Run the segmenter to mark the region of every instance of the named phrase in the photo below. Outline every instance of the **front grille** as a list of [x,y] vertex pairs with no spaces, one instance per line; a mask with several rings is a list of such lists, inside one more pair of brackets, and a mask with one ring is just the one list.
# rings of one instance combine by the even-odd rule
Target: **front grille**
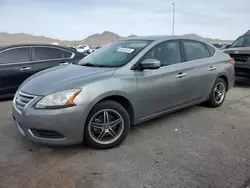
[[228,54],[233,58],[234,58],[235,61],[242,62],[246,62],[250,56],[250,54]]
[[49,130],[35,129],[30,129],[30,130],[34,136],[42,138],[57,139],[61,139],[66,138],[63,135],[58,132]]
[[15,103],[17,109],[22,111],[27,105],[29,102],[35,98],[35,96],[25,93],[21,91],[18,91],[14,99],[14,103]]

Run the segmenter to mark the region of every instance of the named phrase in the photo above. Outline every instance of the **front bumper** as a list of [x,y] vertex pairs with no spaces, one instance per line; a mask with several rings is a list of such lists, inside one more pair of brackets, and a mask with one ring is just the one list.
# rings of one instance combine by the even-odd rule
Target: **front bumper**
[[[50,145],[70,145],[80,143],[83,141],[83,134],[86,117],[86,115],[83,110],[78,106],[71,107],[63,109],[51,110],[39,110],[29,107],[29,104],[22,112],[17,108],[13,102],[13,117],[21,134],[23,130],[24,135],[27,139],[38,143]],[[32,130],[43,130],[53,132],[57,132],[64,137],[57,137],[59,136],[53,138],[49,137],[35,134]]]

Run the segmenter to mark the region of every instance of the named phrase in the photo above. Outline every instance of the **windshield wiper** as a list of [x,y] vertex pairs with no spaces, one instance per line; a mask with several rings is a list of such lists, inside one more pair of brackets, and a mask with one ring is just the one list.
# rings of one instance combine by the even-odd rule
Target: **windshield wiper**
[[103,67],[103,65],[94,64],[88,63],[84,63],[86,64],[81,64],[81,66],[94,67]]
[[243,47],[245,46],[236,45],[235,46],[231,46],[232,48],[235,47]]

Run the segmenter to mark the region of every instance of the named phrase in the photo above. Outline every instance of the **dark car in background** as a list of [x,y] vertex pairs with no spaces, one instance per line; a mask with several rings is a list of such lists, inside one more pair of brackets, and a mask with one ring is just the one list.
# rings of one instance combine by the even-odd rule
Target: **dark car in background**
[[0,46],[0,98],[14,96],[14,94],[22,82],[31,75],[45,69],[60,65],[65,64],[76,62],[83,58],[83,55],[74,50],[60,46],[56,45],[40,44],[20,44],[16,45],[12,45]]
[[225,44],[219,49],[222,50],[227,49],[231,47],[231,44]]
[[250,30],[241,36],[237,39],[235,41],[230,47],[230,48],[223,50],[223,52],[228,53],[235,61],[235,72],[236,76],[242,77],[246,77],[250,78]]
[[219,49],[224,45],[222,44],[216,43],[212,43],[213,46]]

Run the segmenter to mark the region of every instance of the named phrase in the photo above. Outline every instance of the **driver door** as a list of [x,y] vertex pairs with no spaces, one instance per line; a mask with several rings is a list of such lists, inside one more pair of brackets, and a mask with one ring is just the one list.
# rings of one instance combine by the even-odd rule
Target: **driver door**
[[185,78],[178,78],[178,74],[182,73],[181,67],[182,61],[183,63],[183,58],[181,54],[180,43],[179,41],[166,41],[153,47],[140,61],[141,62],[146,59],[158,59],[161,63],[161,68],[154,70],[150,70],[136,71],[135,73],[137,82],[138,94],[139,113],[141,120],[146,119],[151,117],[165,112],[176,107],[181,104],[182,100],[180,97],[183,90],[180,86],[182,86],[185,81]]

